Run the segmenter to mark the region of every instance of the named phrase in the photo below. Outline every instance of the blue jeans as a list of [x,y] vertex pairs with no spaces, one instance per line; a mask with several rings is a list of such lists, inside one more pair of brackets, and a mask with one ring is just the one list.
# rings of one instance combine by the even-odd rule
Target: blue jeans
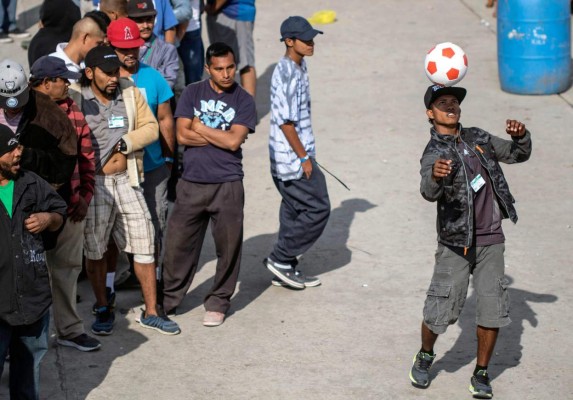
[[186,32],[179,45],[178,52],[183,64],[184,68],[185,84],[187,85],[201,80],[202,78],[204,67],[204,48],[201,36],[201,29],[189,32]]
[[49,312],[45,312],[47,313],[37,321],[29,325],[11,326],[5,322],[0,320],[0,376],[2,374],[6,357],[9,351],[10,356],[9,381],[10,399],[15,400],[35,400],[39,399],[40,366],[40,362],[48,350],[48,340]]
[[7,33],[12,31],[16,29],[16,12],[17,0],[1,0],[0,9],[0,21],[1,27],[3,32]]

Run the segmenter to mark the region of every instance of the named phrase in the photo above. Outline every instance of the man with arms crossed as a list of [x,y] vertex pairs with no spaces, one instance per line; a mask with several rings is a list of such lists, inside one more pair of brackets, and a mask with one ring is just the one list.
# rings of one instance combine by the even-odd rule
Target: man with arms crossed
[[236,66],[233,50],[224,43],[214,43],[207,49],[205,70],[209,75],[208,79],[187,86],[181,97],[175,114],[176,122],[177,141],[186,147],[183,158],[184,172],[177,186],[177,199],[168,223],[163,270],[164,294],[163,306],[168,313],[173,312],[183,299],[191,284],[197,268],[202,245],[207,227],[210,221],[218,257],[214,282],[205,299],[206,314],[203,322],[204,326],[217,326],[223,324],[237,281],[240,267],[243,233],[243,212],[244,200],[242,158],[241,146],[249,133],[255,132],[256,112],[253,98],[234,81]]

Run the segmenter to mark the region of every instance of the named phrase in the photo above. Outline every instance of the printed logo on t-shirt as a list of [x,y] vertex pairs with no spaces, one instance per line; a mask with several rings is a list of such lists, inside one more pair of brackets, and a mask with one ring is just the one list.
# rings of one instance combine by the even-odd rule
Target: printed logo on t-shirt
[[228,106],[225,102],[218,100],[208,100],[210,101],[200,100],[200,110],[194,108],[194,115],[199,118],[203,124],[211,128],[225,130],[229,128],[233,119],[234,119],[236,112],[234,108]]

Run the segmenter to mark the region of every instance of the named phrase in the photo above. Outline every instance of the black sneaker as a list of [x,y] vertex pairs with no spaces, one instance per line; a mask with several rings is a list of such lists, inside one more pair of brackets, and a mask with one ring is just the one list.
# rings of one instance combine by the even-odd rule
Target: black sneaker
[[[106,288],[106,295],[108,303],[108,305],[111,309],[113,311],[115,310],[116,302],[116,296],[115,292],[111,293],[111,288],[107,287]],[[92,314],[96,316],[97,308],[98,310],[97,302],[93,304],[92,309]]]
[[28,38],[32,35],[30,33],[19,29],[20,28],[17,28],[13,30],[9,32],[8,31],[8,36],[13,39],[23,39]]
[[[305,275],[300,271],[299,270],[295,270],[295,274],[298,278],[302,279],[305,287],[315,287],[321,285],[321,280],[317,277]],[[276,276],[271,282],[273,286],[279,286],[283,287],[290,286],[278,278]]]
[[490,382],[489,376],[487,370],[479,370],[476,374],[471,377],[470,383],[469,390],[472,394],[474,398],[483,399],[491,399],[493,396],[492,388]]
[[436,356],[421,351],[414,356],[413,363],[409,376],[411,381],[413,385],[417,387],[424,388],[428,387],[430,383],[429,371],[431,367]]
[[85,352],[93,351],[98,349],[101,347],[101,343],[96,339],[91,337],[84,333],[72,339],[62,339],[58,338],[57,341],[58,344],[63,346],[72,347]]
[[108,306],[99,307],[96,311],[95,320],[92,325],[91,330],[94,334],[99,335],[111,335],[113,331],[114,320],[115,318],[114,311]]
[[305,285],[304,281],[300,277],[296,275],[296,271],[292,268],[287,269],[279,267],[271,260],[266,258],[263,260],[263,264],[279,279],[290,287],[297,289],[304,289]]

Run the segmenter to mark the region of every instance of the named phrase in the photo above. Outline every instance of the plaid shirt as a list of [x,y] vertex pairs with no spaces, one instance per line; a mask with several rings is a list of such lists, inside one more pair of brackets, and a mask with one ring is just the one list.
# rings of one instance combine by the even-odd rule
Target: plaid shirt
[[69,96],[64,100],[56,102],[69,118],[76,131],[78,139],[78,160],[71,178],[71,197],[69,203],[70,208],[78,202],[80,196],[83,197],[88,205],[93,197],[95,182],[95,154],[92,147],[91,132],[83,114],[75,102]]

